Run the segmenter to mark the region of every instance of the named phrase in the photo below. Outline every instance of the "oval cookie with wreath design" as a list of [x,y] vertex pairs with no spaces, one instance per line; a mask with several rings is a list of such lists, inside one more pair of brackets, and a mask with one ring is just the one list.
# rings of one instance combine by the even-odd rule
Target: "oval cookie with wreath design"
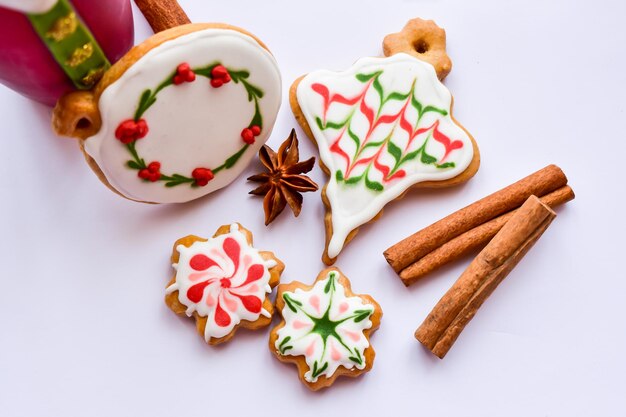
[[54,111],[54,126],[58,133],[81,138],[81,146],[91,166],[105,183],[116,192],[132,200],[156,203],[180,203],[204,196],[229,184],[239,175],[270,136],[281,102],[281,76],[274,57],[258,39],[241,29],[222,24],[189,24],[161,32],[135,48],[108,71],[99,85],[91,92],[74,93],[62,98]]

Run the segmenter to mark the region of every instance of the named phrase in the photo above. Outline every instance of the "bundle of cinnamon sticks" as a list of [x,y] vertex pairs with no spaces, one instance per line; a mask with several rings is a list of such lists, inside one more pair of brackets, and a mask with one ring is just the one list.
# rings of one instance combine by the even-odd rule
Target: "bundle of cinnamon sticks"
[[556,216],[551,208],[574,199],[574,194],[560,168],[551,165],[450,215],[407,238],[388,249],[384,254],[387,260],[407,286],[432,271],[478,248],[485,246],[447,293],[441,299],[415,333],[415,338],[440,359],[445,356],[469,321],[473,318],[479,308],[501,282],[512,270],[544,232]]
[[445,356],[469,321],[473,318],[479,308],[534,244],[548,227],[557,214],[535,196],[531,196],[510,219],[485,248],[473,261],[451,288],[442,298],[417,330],[414,337],[441,359]]
[[385,259],[399,275],[406,286],[410,285],[429,273],[465,255],[485,246],[511,218],[515,211],[532,195],[539,197],[547,206],[556,207],[575,198],[573,191],[567,184],[567,178],[561,169],[554,165],[550,165],[525,178],[470,205],[448,216],[395,244],[384,252]]

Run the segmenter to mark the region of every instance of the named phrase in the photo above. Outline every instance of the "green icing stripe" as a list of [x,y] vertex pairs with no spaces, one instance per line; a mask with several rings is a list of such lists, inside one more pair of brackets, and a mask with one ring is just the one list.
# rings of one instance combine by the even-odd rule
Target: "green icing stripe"
[[78,89],[90,89],[97,83],[104,73],[111,65],[107,58],[95,39],[92,33],[82,21],[71,4],[66,0],[59,0],[55,6],[47,12],[42,14],[31,14],[27,15],[33,27],[60,66]]

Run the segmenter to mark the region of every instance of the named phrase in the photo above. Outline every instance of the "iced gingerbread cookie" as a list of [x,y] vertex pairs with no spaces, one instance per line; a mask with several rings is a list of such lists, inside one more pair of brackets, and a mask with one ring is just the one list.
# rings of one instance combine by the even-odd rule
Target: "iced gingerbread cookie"
[[284,265],[272,252],[260,251],[252,247],[252,233],[238,224],[221,226],[212,238],[206,239],[195,236],[189,236],[179,239],[174,246],[171,260],[176,273],[167,286],[165,300],[168,307],[177,314],[195,318],[197,330],[207,343],[214,345],[230,340],[238,328],[258,329],[269,325],[273,312],[273,305],[268,295],[279,282]]
[[323,256],[324,263],[332,264],[343,248],[356,234],[360,226],[377,219],[386,205],[414,187],[445,187],[459,184],[470,179],[478,169],[480,160],[477,146],[471,134],[452,117],[452,97],[449,91],[440,81],[433,64],[443,67],[441,78],[445,77],[447,55],[431,51],[427,56],[430,62],[421,60],[417,51],[411,54],[397,51],[408,45],[417,45],[421,48],[429,48],[417,40],[430,36],[430,25],[422,33],[418,30],[394,35],[408,37],[407,42],[384,49],[395,54],[384,58],[362,58],[349,69],[339,72],[323,70],[311,73],[295,81],[291,88],[290,99],[293,112],[303,129],[319,148],[321,166],[330,178],[323,190],[322,197],[325,207],[326,245]]
[[300,379],[309,389],[316,390],[330,386],[341,375],[355,377],[372,369],[375,353],[369,341],[370,336],[379,326],[383,311],[373,298],[368,295],[360,295],[352,293],[349,280],[336,268],[329,268],[320,273],[313,285],[308,286],[297,281],[279,286],[276,301],[276,308],[283,318],[282,322],[270,332],[269,348],[281,362],[296,363]]
[[[79,137],[81,147],[90,165],[104,183],[117,193],[131,200],[155,203],[178,203],[193,200],[226,186],[240,174],[270,135],[281,103],[281,76],[275,59],[262,42],[245,30],[224,24],[186,24],[160,32],[134,48],[111,68],[92,92],[75,93],[63,97],[55,109],[53,123],[58,134]],[[164,0],[154,2],[162,5]]]
[[132,47],[134,39],[133,19],[129,0],[109,0],[105,1],[83,0],[0,0],[0,82],[23,95],[51,106],[66,92],[92,88],[108,68]]

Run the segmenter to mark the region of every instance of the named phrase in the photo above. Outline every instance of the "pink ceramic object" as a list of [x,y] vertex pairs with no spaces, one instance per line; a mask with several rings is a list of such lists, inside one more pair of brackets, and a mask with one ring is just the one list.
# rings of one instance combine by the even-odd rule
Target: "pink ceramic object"
[[[0,0],[0,82],[21,94],[34,100],[53,106],[62,94],[75,89],[73,85],[34,30],[29,20],[23,13],[3,7],[16,4],[16,0]],[[130,0],[70,0],[80,17],[87,25],[110,61],[114,63],[126,53],[134,44],[134,31]],[[45,3],[51,0],[21,0],[25,3]]]

